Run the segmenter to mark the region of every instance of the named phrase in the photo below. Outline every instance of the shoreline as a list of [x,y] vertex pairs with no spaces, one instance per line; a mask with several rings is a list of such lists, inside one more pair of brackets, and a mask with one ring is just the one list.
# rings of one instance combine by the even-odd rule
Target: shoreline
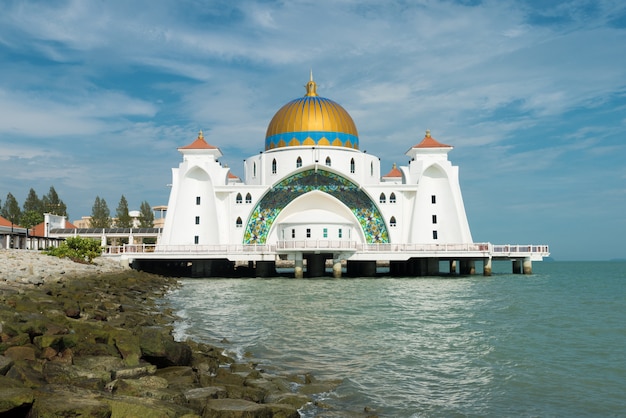
[[176,279],[131,270],[115,260],[97,257],[93,265],[81,264],[29,250],[0,250],[0,415],[30,417],[75,415],[112,417],[135,416],[190,417],[300,417],[299,409],[314,400],[312,395],[333,390],[340,382],[317,381],[311,374],[283,376],[270,375],[250,364],[242,364],[224,355],[219,347],[192,341],[178,342],[173,339],[173,326],[177,317],[163,301],[166,292],[179,284]]

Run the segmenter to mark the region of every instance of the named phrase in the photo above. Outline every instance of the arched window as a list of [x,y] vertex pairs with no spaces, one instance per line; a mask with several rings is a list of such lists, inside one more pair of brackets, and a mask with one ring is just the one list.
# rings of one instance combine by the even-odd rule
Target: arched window
[[250,193],[247,193],[246,198],[246,203],[252,203],[252,198]]
[[236,221],[236,226],[237,228],[241,228],[242,226],[242,221],[241,217],[238,217]]
[[390,227],[396,227],[396,220],[395,216],[392,216],[390,220]]
[[370,173],[371,171],[370,175],[372,176],[374,175],[374,171],[373,162],[371,162],[370,165]]
[[276,174],[277,168],[277,164],[275,159],[273,159],[272,164],[272,174]]
[[382,203],[386,203],[386,197],[384,193],[381,193],[379,198],[379,202]]
[[256,177],[256,161],[253,165],[253,177]]
[[330,157],[326,157],[325,164],[326,166],[330,167],[331,165],[331,161]]
[[238,193],[236,197],[236,204],[241,204],[242,202],[242,197],[241,193]]
[[298,157],[296,161],[296,168],[300,168],[302,165],[302,161],[301,157]]
[[390,196],[389,201],[391,203],[396,203],[396,197],[395,193],[392,192]]
[[353,157],[350,162],[350,173],[355,173],[355,163]]

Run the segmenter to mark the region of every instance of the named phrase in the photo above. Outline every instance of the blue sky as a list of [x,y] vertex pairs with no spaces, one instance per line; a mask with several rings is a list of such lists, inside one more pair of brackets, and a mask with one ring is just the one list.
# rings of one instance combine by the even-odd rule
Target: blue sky
[[172,169],[182,160],[176,148],[190,143],[202,129],[208,142],[219,147],[225,156],[220,160],[241,177],[243,159],[264,149],[265,130],[272,116],[285,103],[302,95],[312,68],[319,94],[340,103],[352,116],[359,131],[361,149],[380,157],[384,172],[409,160],[403,153],[422,139],[427,128],[438,141],[455,146],[449,157],[460,169],[460,181],[474,242],[550,244],[553,256],[559,260],[626,258],[626,3],[621,0],[380,1],[376,0],[251,1],[154,0],[138,1],[1,1],[0,10],[0,200],[11,191],[22,205],[31,186],[42,197],[52,185],[67,205],[71,221],[90,214],[96,195],[106,200],[113,214],[123,193],[134,210],[146,199],[152,206],[167,204]]

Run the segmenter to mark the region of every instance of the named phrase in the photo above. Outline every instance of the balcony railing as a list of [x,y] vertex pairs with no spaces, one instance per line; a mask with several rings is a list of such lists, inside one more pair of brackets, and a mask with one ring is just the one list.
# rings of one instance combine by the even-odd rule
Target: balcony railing
[[496,245],[489,243],[443,244],[395,244],[391,243],[369,244],[362,244],[354,241],[334,240],[295,240],[293,241],[279,241],[274,245],[258,245],[254,244],[248,245],[239,244],[233,245],[176,245],[130,244],[119,246],[109,246],[104,249],[103,253],[107,255],[126,254],[160,253],[167,254],[261,254],[303,251],[323,251],[372,252],[389,253],[399,252],[422,253],[474,253],[481,253],[486,256],[510,256],[535,254],[545,256],[549,255],[549,247],[545,245]]

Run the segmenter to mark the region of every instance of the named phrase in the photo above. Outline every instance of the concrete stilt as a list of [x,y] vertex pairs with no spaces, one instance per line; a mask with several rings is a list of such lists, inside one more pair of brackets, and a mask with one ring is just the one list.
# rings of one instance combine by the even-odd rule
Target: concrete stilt
[[532,274],[532,263],[531,259],[527,257],[523,261],[523,274],[527,275]]
[[512,273],[515,274],[521,274],[521,266],[522,268],[521,261],[516,259],[515,259],[513,260],[512,261]]
[[456,260],[450,260],[449,263],[449,270],[450,274],[456,274],[457,262]]
[[296,254],[296,258],[294,264],[294,277],[297,279],[302,279],[304,276],[304,264],[303,260],[302,255],[303,254],[300,253]]
[[341,278],[342,276],[342,269],[341,260],[337,259],[333,259],[333,268],[332,266],[333,273],[333,277],[336,278]]
[[492,274],[492,260],[489,256],[489,258],[484,258],[483,261],[483,275],[486,276],[491,276]]

